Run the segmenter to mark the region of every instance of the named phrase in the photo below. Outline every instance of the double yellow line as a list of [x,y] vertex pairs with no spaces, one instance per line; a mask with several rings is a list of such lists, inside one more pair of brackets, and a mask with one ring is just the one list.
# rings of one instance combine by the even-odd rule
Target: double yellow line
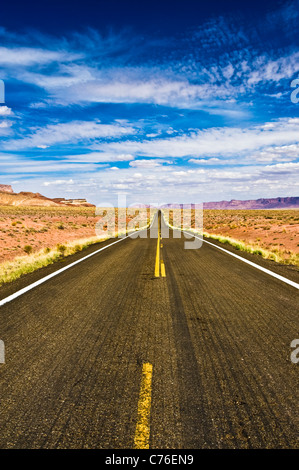
[[[144,363],[142,369],[142,374],[139,399],[138,404],[137,421],[134,439],[134,445],[135,449],[149,449],[150,433],[150,420],[152,385],[153,366],[149,363]],[[162,240],[161,233],[161,212],[158,215],[158,232],[155,265],[155,277],[166,277],[165,266],[163,259],[161,259],[161,249],[163,246],[161,240]]]
[[166,277],[165,265],[163,259],[159,259],[161,258],[160,253],[160,251],[163,245],[162,246],[161,239],[161,216],[159,213],[158,218],[158,230],[157,247],[156,251],[155,270],[155,277],[162,277]]

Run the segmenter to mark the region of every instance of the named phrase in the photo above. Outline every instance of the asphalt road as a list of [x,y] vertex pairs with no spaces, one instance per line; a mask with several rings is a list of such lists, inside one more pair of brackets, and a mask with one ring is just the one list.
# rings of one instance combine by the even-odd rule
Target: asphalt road
[[[158,241],[158,220],[157,216],[152,229],[153,238],[126,239],[96,254],[0,307],[0,339],[5,342],[6,363],[0,365],[0,448],[135,448],[137,433],[147,428],[143,438],[150,448],[194,449],[211,448],[298,448],[298,364],[291,363],[291,341],[298,337],[298,290],[205,243],[199,250],[184,250],[184,238],[163,237],[165,227],[162,220],[162,239]],[[0,290],[1,297],[23,286],[24,279]],[[292,278],[299,282],[299,275],[292,270]]]

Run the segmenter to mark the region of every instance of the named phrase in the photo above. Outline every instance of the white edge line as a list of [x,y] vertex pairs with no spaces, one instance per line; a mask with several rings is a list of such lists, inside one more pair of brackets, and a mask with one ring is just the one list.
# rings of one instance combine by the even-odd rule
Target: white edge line
[[131,234],[121,238],[111,243],[80,259],[52,273],[33,283],[29,285],[9,296],[1,300],[0,301],[0,307],[9,302],[24,294],[34,288],[50,279],[58,275],[64,271],[95,255],[96,254],[126,239],[131,237],[132,235],[142,231],[147,230],[151,227],[153,223],[155,218],[156,213],[150,226],[144,227],[137,231],[132,232]]
[[[257,264],[231,252],[208,241],[201,237],[199,237],[195,235],[191,232],[187,232],[178,228],[175,228],[175,229],[192,236],[228,254],[244,262],[245,263],[250,265],[283,282],[290,285],[295,288],[299,290],[299,284],[269,270]],[[165,221],[164,215],[162,214],[165,223],[171,228],[169,224]]]

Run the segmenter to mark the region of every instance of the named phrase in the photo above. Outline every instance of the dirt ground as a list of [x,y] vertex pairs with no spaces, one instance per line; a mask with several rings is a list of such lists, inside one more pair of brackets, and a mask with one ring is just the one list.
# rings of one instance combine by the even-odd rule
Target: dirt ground
[[[47,207],[32,207],[0,206],[0,262],[6,261],[25,254],[24,248],[28,245],[32,247],[32,252],[47,248],[53,248],[58,244],[96,236],[96,223],[102,218],[96,214],[95,208],[79,207],[63,207],[59,208]],[[231,237],[246,243],[257,244],[263,248],[295,253],[299,253],[299,210],[204,210],[204,231],[213,234]],[[116,223],[121,222],[130,222],[134,217],[132,210],[126,216],[116,213]],[[114,212],[110,212],[107,219],[109,223]]]
[[294,253],[299,253],[299,210],[294,209],[292,210],[208,210],[204,211],[204,231],[210,233],[230,237],[250,244],[257,243],[263,248],[268,249],[276,249],[290,251]]
[[[58,244],[62,244],[76,240],[94,237],[97,235],[96,230],[96,223],[102,218],[95,213],[95,208],[81,207],[34,207],[0,206],[0,263],[5,261],[14,259],[16,256],[25,255],[26,251],[23,249],[27,246],[31,247],[30,251],[35,252],[47,248],[53,248]],[[129,212],[126,217],[122,216],[118,217],[118,213],[116,213],[116,224],[126,221],[128,223],[133,219],[133,215]],[[114,212],[111,212],[107,220],[110,221]]]

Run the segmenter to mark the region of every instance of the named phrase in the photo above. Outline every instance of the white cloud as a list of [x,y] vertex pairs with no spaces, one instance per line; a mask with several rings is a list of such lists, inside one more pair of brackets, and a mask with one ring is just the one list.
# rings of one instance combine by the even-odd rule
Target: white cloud
[[140,159],[142,160],[136,160],[129,163],[129,167],[130,166],[134,168],[152,168],[161,167],[163,163],[167,163],[169,164],[173,163],[171,161],[163,160],[154,160],[156,159],[148,160],[144,160]]
[[288,162],[290,163],[280,163],[273,165],[268,165],[262,169],[263,173],[278,173],[281,175],[290,174],[288,173],[294,174],[292,173],[298,174],[299,166],[299,162],[294,163]]
[[92,172],[97,170],[100,168],[104,168],[108,165],[97,165],[89,163],[90,164],[73,163],[67,162],[63,160],[59,161],[55,161],[32,160],[16,158],[15,160],[6,161],[1,163],[1,170],[2,174],[12,172],[19,175],[22,174],[44,174],[48,173],[55,172],[81,173],[90,171]]
[[298,144],[294,144],[270,147],[264,149],[254,153],[254,154],[245,158],[245,162],[253,161],[260,163],[269,163],[277,161],[282,162],[295,161],[293,160],[299,159],[299,142]]
[[[77,65],[75,64],[69,65],[59,64],[59,74],[50,74],[40,73],[29,71],[22,71],[22,75],[20,77],[24,82],[31,83],[48,90],[51,92],[55,90],[64,90],[64,92],[68,92],[68,88],[78,84],[82,87],[84,86],[83,84],[94,79],[93,70],[87,66],[83,65]],[[78,102],[80,99],[80,92],[78,96]]]
[[[11,37],[15,44],[39,44],[39,47],[0,47],[0,63],[3,67],[3,76],[42,88],[36,95],[29,111],[54,105],[106,103],[140,103],[203,110],[212,115],[222,115],[226,123],[233,118],[238,124],[233,127],[219,127],[178,131],[181,125],[172,112],[162,111],[168,120],[156,125],[162,116],[144,119],[132,125],[123,119],[115,119],[112,124],[103,124],[98,121],[75,121],[28,128],[28,122],[20,118],[13,140],[2,139],[2,148],[19,150],[40,149],[39,158],[35,157],[0,156],[2,170],[8,180],[10,174],[28,174],[28,179],[50,173],[43,187],[61,185],[83,188],[87,191],[110,192],[122,190],[135,195],[158,194],[165,199],[196,200],[203,194],[205,199],[218,198],[235,190],[241,196],[265,191],[291,193],[298,187],[299,131],[299,119],[282,119],[260,125],[251,125],[246,128],[244,118],[256,117],[259,104],[252,95],[261,91],[261,101],[272,99],[277,107],[288,92],[288,83],[284,89],[277,87],[298,72],[299,52],[289,53],[292,48],[267,51],[266,43],[262,55],[250,45],[250,31],[235,24],[230,25],[226,18],[219,18],[203,25],[191,39],[188,33],[182,45],[179,38],[172,39],[176,46],[182,46],[184,57],[180,57],[180,47],[170,55],[170,49],[159,50],[159,54],[144,54],[144,45],[139,48],[140,56],[133,61],[125,60],[136,55],[136,37],[132,48],[121,36],[106,41],[94,32],[61,39],[37,36]],[[5,137],[11,132],[9,118],[14,113],[6,106],[0,106],[0,134]],[[61,155],[65,144],[72,145],[71,155]],[[176,158],[187,159],[174,167],[170,164]],[[115,117],[124,116],[115,105]],[[54,153],[56,159],[50,162],[45,157]],[[62,107],[58,117],[65,115]],[[204,124],[199,115],[200,126]],[[154,65],[155,57],[160,60]],[[127,66],[133,63],[139,66]],[[193,46],[200,43],[200,48]]]
[[195,132],[188,135],[181,135],[176,137],[161,139],[157,139],[153,141],[145,140],[141,142],[132,141],[105,143],[100,146],[103,151],[116,153],[122,150],[136,156],[139,155],[150,157],[163,158],[172,157],[172,158],[216,156],[237,156],[252,153],[252,151],[272,146],[279,146],[290,145],[298,142],[299,138],[299,119],[286,118],[270,123],[270,127],[261,125],[248,128],[238,128],[232,127],[216,128],[212,128]]
[[82,57],[82,55],[78,54],[60,51],[50,51],[52,50],[34,48],[24,47],[11,48],[5,47],[0,47],[0,65],[20,67],[21,66],[28,66],[36,64],[41,65],[59,61],[61,62],[66,61],[70,61],[78,59]]
[[[40,193],[47,185],[50,191],[45,195],[58,195],[55,186],[55,182],[59,182],[62,188],[72,187],[83,197],[87,197],[90,202],[98,203],[103,192],[108,195],[106,202],[117,200],[117,193],[128,194],[128,202],[161,203],[178,201],[187,203],[213,200],[230,199],[234,197],[241,199],[264,197],[271,197],[296,195],[299,187],[297,177],[299,164],[290,166],[269,165],[265,167],[251,166],[237,167],[221,170],[217,168],[204,168],[191,170],[186,166],[174,171],[171,167],[160,167],[144,168],[138,174],[135,167],[120,168],[116,171],[98,171],[94,168],[90,168],[86,165],[81,167],[68,179],[53,177],[53,180],[48,174],[48,179],[36,180],[35,190],[39,190],[38,181],[40,181]],[[32,179],[27,180],[23,174],[21,191],[25,186],[32,187]]]
[[248,76],[248,85],[255,85],[261,82],[279,82],[284,79],[289,79],[294,76],[295,73],[298,72],[299,52],[295,52],[287,56],[272,60],[266,56],[260,56],[254,61],[252,65],[252,69]]
[[10,122],[6,121],[2,121],[1,123],[0,121],[0,128],[5,128],[3,129],[11,127],[12,124]]
[[6,106],[0,106],[0,116],[12,116],[13,114],[12,109]]
[[6,149],[19,149],[41,147],[67,143],[75,143],[81,141],[92,141],[99,138],[104,138],[121,137],[128,134],[132,134],[136,131],[132,127],[128,127],[112,124],[103,124],[93,121],[73,121],[66,123],[54,124],[48,125],[43,128],[35,128],[32,133],[23,138],[13,139],[6,143],[4,145]]
[[81,83],[70,86],[73,77],[67,77],[51,78],[52,86],[56,79],[61,87],[63,79],[68,87],[63,90],[57,90],[56,98],[62,102],[69,103],[82,103],[86,102],[101,103],[150,103],[165,106],[171,106],[185,108],[197,108],[206,104],[206,100],[210,98],[219,98],[224,99],[230,97],[235,94],[235,89],[221,85],[205,84],[197,85],[191,84],[186,80],[176,78],[168,79],[162,75],[155,77],[155,71],[148,70],[147,78],[140,77],[140,69],[136,75],[137,76],[127,77],[126,71],[122,71],[122,79],[120,71],[110,79],[106,77],[110,73],[105,72],[102,77],[98,77],[91,81],[84,81],[84,87]]
[[70,161],[83,162],[124,162],[133,160],[135,158],[133,155],[129,154],[117,154],[105,152],[90,152],[90,153],[74,155],[66,155],[64,158]]
[[57,186],[64,185],[74,185],[75,183],[73,179],[68,179],[70,180],[62,180],[46,181],[42,184],[45,186],[54,186],[59,185]]
[[228,160],[222,160],[218,158],[210,158],[208,159],[190,159],[188,162],[190,163],[202,165],[203,164],[211,164],[211,165],[228,163],[230,161]]
[[[267,82],[278,83],[293,76],[298,70],[299,52],[277,54],[273,57],[266,53],[259,55],[249,47],[245,32],[240,26],[230,24],[223,18],[216,18],[202,26],[193,36],[201,45],[200,52],[193,48],[188,50],[188,58],[181,57],[155,66],[141,61],[138,67],[127,66],[128,47],[124,47],[122,40],[129,41],[128,37],[122,39],[121,35],[104,39],[95,31],[63,39],[40,37],[39,43],[45,47],[0,47],[0,65],[14,69],[14,77],[24,82],[36,85],[46,90],[49,94],[49,103],[69,104],[74,103],[146,103],[193,109],[204,109],[208,112],[234,118],[244,115],[245,111],[236,106],[210,106],[209,100],[231,100],[254,90],[257,85]],[[228,43],[240,45],[231,52],[219,57],[208,65],[199,60],[203,50],[206,55],[223,45]],[[52,64],[56,67],[49,73],[47,64]],[[44,106],[38,100],[32,107]],[[279,97],[282,93],[273,93],[273,97]],[[136,37],[134,41],[134,52],[137,47]],[[26,42],[22,37],[17,42]],[[114,52],[119,53],[116,61]],[[142,48],[149,47],[144,42]]]

